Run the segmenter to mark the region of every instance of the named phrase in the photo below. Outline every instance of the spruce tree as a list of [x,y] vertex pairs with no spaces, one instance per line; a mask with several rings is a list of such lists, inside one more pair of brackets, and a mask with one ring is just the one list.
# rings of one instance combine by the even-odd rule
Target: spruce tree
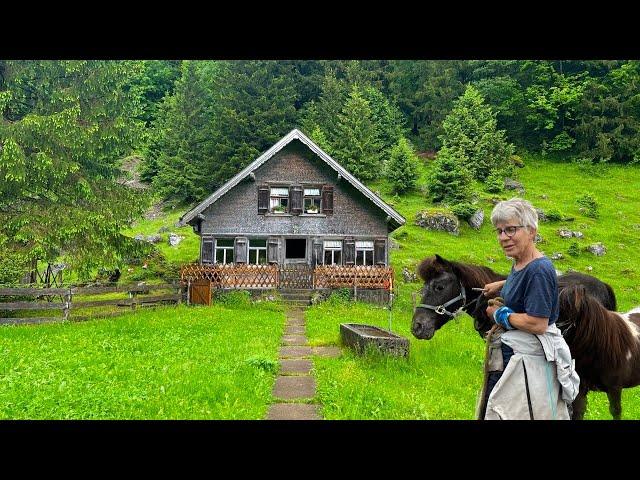
[[402,136],[391,150],[390,154],[390,158],[386,168],[386,175],[392,186],[394,193],[403,193],[415,187],[418,177],[418,171],[417,160],[412,147],[408,141]]
[[441,202],[450,205],[462,204],[471,202],[473,193],[472,186],[472,177],[469,171],[464,165],[468,163],[468,159],[455,157],[450,150],[443,148],[439,153],[428,181],[428,189],[430,197],[433,202]]
[[504,130],[497,130],[497,122],[494,114],[489,106],[485,104],[481,95],[475,87],[469,85],[464,93],[456,102],[453,109],[443,122],[444,134],[440,136],[443,147],[450,155],[460,161],[462,166],[470,171],[473,177],[481,181],[494,172],[505,171],[510,168],[509,158],[514,152],[514,147],[506,141]]
[[378,129],[373,119],[372,110],[357,85],[354,85],[344,106],[342,112],[338,115],[337,136],[333,144],[337,161],[346,167],[348,171],[361,180],[371,180],[379,176],[382,166],[380,154],[381,146]]

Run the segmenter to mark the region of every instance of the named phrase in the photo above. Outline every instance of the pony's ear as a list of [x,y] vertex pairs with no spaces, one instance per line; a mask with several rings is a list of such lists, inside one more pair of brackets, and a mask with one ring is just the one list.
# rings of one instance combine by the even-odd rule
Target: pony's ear
[[438,254],[435,254],[435,259],[437,264],[438,263],[446,267],[451,268],[451,266],[450,262],[445,259]]

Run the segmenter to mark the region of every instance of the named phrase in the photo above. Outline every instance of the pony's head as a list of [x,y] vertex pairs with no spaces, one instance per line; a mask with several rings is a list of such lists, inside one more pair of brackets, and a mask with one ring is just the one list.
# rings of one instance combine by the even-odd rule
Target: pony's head
[[448,261],[436,254],[435,256],[424,259],[418,266],[418,274],[424,283],[422,289],[415,294],[414,303],[415,307],[412,322],[412,332],[415,337],[421,339],[431,339],[437,330],[453,318],[453,312],[465,304],[462,286],[458,276],[459,272],[456,264]]

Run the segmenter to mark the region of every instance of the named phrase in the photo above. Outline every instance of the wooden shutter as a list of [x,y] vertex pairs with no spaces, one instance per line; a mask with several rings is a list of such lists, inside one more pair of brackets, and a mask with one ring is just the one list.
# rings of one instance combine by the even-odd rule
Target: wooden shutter
[[213,263],[214,259],[214,244],[213,240],[203,240],[202,245],[202,254],[201,256],[203,264]]
[[323,214],[332,215],[333,213],[333,186],[324,185],[322,189],[321,209]]
[[235,250],[234,255],[235,263],[247,263],[248,247],[247,249],[248,241],[246,237],[236,237],[234,246]]
[[355,263],[355,239],[351,237],[343,239],[343,255],[344,265],[349,265],[353,266]]
[[270,191],[268,185],[260,185],[258,188],[258,214],[264,214],[268,212],[269,208]]
[[323,247],[322,240],[318,239],[313,239],[313,251],[312,266],[321,265],[323,264],[322,247]]
[[302,213],[303,208],[303,187],[299,185],[294,185],[289,188],[290,204],[290,208],[289,210],[291,214],[298,214]]
[[279,245],[278,238],[270,237],[267,243],[267,259],[268,263],[278,263],[278,247]]
[[374,239],[374,265],[386,265],[386,254],[385,256],[386,239],[382,238]]

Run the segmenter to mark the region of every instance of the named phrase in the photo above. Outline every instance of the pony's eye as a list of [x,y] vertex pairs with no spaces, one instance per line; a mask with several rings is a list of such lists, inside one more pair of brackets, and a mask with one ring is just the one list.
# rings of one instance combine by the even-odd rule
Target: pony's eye
[[438,292],[443,290],[444,288],[444,286],[442,285],[436,285],[434,288],[435,291]]

